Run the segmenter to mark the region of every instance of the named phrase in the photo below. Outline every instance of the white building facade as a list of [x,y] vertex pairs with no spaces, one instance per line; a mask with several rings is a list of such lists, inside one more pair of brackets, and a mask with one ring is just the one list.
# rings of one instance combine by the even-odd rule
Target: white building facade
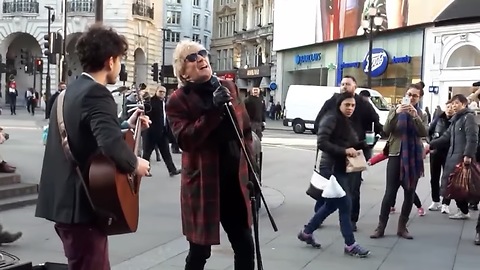
[[165,62],[160,64],[166,65],[163,74],[165,77],[165,83],[167,88],[175,88],[177,84],[173,71],[172,65],[173,59],[173,52],[179,42],[184,39],[190,39],[203,44],[209,51],[212,37],[212,18],[213,0],[163,0],[164,10],[164,25],[163,29],[165,40]]
[[[44,6],[51,6],[55,11],[55,20],[51,26],[51,31],[63,35],[63,27],[64,5],[62,0],[4,0],[0,23],[0,53],[2,57],[2,63],[6,63],[7,71],[1,79],[2,90],[4,94],[1,103],[5,103],[5,84],[12,73],[17,83],[17,89],[19,93],[18,104],[24,104],[23,96],[28,87],[35,87],[36,91],[45,90],[45,74],[47,70],[47,60],[44,54],[44,37],[47,33],[48,11]],[[161,29],[163,22],[162,4],[154,5],[154,1],[146,0],[130,0],[121,2],[110,0],[104,0],[104,24],[111,26],[117,31],[125,36],[128,41],[129,49],[125,62],[128,75],[127,86],[134,82],[150,84],[154,83],[149,75],[151,63],[161,61]],[[95,9],[95,0],[67,0],[66,10],[67,16],[67,35],[66,42],[68,78],[67,83],[80,75],[82,71],[78,58],[75,52],[75,43],[82,32],[94,23]],[[26,50],[37,59],[42,59],[44,64],[43,74],[30,75],[25,72],[25,67],[20,64],[20,49]],[[50,65],[52,93],[56,90],[59,81],[58,70],[55,65]]]
[[474,82],[480,81],[480,23],[438,27],[433,27],[426,29],[424,45],[424,81],[429,91],[425,94],[424,101],[424,105],[434,109],[438,104],[442,107],[452,95],[459,94],[463,94],[467,96],[471,93],[471,87]]

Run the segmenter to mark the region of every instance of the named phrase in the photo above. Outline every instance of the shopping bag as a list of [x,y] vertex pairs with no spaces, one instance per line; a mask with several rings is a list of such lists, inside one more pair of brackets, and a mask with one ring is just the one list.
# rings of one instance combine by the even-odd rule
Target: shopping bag
[[449,176],[447,184],[445,197],[449,199],[462,200],[467,200],[469,196],[469,181],[471,173],[470,165],[466,165],[462,162],[457,164],[453,172]]
[[363,153],[363,150],[359,150],[357,151],[358,155],[355,157],[351,157],[347,156],[346,165],[346,171],[347,173],[360,172],[366,170],[368,165],[365,157]]
[[318,159],[319,151],[317,148],[315,163],[309,186],[306,192],[306,194],[313,198],[313,199],[318,200],[322,198],[322,193],[324,189],[328,183],[329,180],[324,177],[320,175],[317,165]]
[[329,180],[319,174],[319,172],[315,169],[314,169],[310,182],[309,186],[306,192],[306,194],[316,200],[321,200],[323,191],[328,184]]
[[346,194],[346,193],[340,185],[337,180],[335,176],[332,175],[329,180],[328,183],[324,189],[322,195],[323,198],[341,198],[347,195]]

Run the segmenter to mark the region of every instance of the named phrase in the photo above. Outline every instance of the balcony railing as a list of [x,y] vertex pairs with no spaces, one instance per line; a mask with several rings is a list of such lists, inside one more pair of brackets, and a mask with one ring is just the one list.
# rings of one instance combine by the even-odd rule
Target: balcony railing
[[137,2],[132,4],[132,15],[137,16],[139,16],[152,19],[153,21],[154,17],[154,6],[150,7],[142,3]]
[[67,13],[82,14],[92,14],[92,16],[95,12],[95,0],[70,0],[72,1],[67,1],[67,5],[66,9]]
[[4,0],[3,3],[2,10],[4,15],[13,15],[24,14],[31,14],[38,15],[39,13],[39,4],[37,1],[31,0]]
[[259,38],[265,38],[271,35],[273,35],[273,26],[274,25],[271,24],[258,28],[245,31],[241,31],[239,32],[235,35],[235,39],[238,43],[240,41],[244,41],[253,40]]

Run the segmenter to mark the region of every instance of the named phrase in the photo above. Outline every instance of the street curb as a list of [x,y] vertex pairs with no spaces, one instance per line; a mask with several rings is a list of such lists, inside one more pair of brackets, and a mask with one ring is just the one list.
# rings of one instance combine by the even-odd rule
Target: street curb
[[[189,244],[183,235],[162,245],[126,260],[112,267],[112,270],[147,270],[159,265],[189,250]],[[281,206],[285,201],[285,195],[278,190],[267,186],[263,186],[262,189],[265,199],[271,211]],[[263,206],[260,210],[260,216],[265,216],[266,212]],[[221,234],[225,234],[222,230]],[[214,252],[213,248],[211,252]]]

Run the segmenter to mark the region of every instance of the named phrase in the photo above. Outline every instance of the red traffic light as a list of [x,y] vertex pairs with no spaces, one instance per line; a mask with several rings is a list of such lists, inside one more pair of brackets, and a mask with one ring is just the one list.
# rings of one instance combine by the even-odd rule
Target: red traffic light
[[42,66],[43,64],[43,60],[39,59],[35,59],[37,60],[35,62],[37,66]]

